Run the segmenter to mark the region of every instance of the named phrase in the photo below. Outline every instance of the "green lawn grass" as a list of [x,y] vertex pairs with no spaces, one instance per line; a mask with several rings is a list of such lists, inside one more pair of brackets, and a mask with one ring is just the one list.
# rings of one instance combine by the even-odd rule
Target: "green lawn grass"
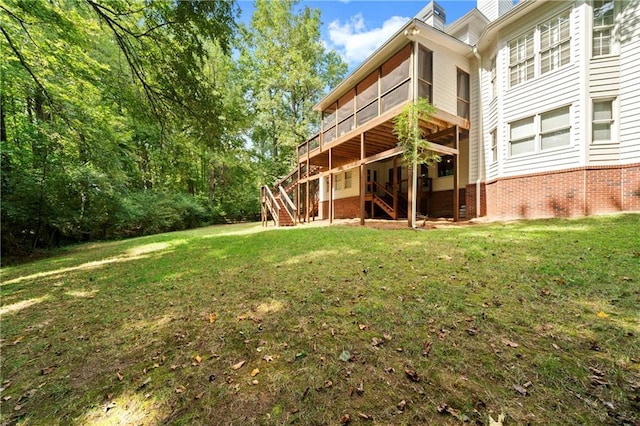
[[632,214],[571,220],[540,220],[423,230],[384,230],[353,226],[305,227],[266,230],[255,224],[220,226],[114,242],[81,245],[60,250],[49,257],[1,269],[1,424],[265,424],[334,425],[349,416],[352,424],[393,425],[487,423],[504,412],[506,424],[638,424],[640,417],[640,216]]

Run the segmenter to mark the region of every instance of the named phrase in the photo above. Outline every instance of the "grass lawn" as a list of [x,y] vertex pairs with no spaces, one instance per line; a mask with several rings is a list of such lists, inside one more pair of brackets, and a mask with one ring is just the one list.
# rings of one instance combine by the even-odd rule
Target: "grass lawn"
[[1,326],[1,424],[132,424],[335,425],[349,420],[351,425],[487,424],[504,412],[504,424],[638,424],[640,420],[640,214],[567,220],[524,221],[416,231],[340,226],[263,230],[259,224],[221,226],[114,242],[81,245],[56,251],[51,257],[2,269],[0,314]]

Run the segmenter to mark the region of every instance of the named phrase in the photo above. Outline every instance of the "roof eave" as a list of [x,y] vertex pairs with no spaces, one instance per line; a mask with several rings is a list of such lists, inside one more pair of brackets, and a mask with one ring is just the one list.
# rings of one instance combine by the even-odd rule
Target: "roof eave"
[[435,42],[466,56],[471,50],[471,46],[442,31],[438,30],[416,18],[412,18],[382,45],[377,49],[364,61],[313,107],[314,110],[321,111],[339,98],[378,67],[399,48],[407,42],[415,40],[414,33],[424,31],[435,37]]

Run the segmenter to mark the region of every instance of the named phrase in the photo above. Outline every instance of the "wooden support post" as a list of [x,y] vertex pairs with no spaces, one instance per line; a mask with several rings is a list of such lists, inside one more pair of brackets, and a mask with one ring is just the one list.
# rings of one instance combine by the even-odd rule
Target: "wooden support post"
[[393,158],[392,184],[393,206],[396,221],[398,218],[398,195],[399,191],[398,189],[397,166],[397,156]]
[[407,193],[408,203],[407,208],[408,212],[407,217],[408,215],[408,227],[413,227],[415,218],[413,216],[414,208],[413,210],[414,196],[414,163],[408,165],[407,169],[408,177],[407,182],[408,180],[408,195]]
[[[453,159],[454,171],[453,184],[454,188],[453,201],[453,218],[454,222],[459,222],[459,162],[459,158],[458,154],[454,154]],[[459,144],[459,129],[457,125],[455,127],[455,147],[457,151]]]
[[307,174],[307,179],[305,189],[306,187],[305,206],[305,222],[309,223],[310,217],[310,188],[309,190],[310,183],[309,179],[310,175],[310,163],[309,156],[307,156],[306,166]]
[[334,178],[332,170],[332,153],[333,149],[329,149],[329,213],[329,224],[333,223],[334,211],[333,213],[334,207]]
[[301,170],[301,164],[299,160],[299,155],[298,158],[298,177],[297,179],[298,181],[296,185],[296,208],[294,221],[301,222],[300,214],[301,204],[300,197],[301,193],[300,188]]
[[365,209],[366,177],[366,167],[363,161],[365,157],[365,132],[361,133],[360,148],[360,158],[361,162],[360,167],[360,224],[365,226]]

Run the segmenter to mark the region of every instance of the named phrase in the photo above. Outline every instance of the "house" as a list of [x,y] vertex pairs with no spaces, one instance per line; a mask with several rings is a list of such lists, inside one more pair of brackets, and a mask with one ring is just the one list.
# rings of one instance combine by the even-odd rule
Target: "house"
[[[445,9],[432,1],[314,107],[323,116],[319,132],[298,146],[298,167],[272,189],[263,187],[263,220],[273,217],[277,224],[286,225],[315,219],[360,218],[362,224],[368,218],[406,219],[411,227],[419,217],[488,218],[560,217],[640,210],[640,1],[588,0],[557,1],[522,0],[514,6],[510,0],[477,0],[477,7],[447,26]],[[394,119],[406,105],[425,97],[436,109],[420,126],[433,151],[440,155],[442,161],[429,166],[404,163],[393,131]]]

